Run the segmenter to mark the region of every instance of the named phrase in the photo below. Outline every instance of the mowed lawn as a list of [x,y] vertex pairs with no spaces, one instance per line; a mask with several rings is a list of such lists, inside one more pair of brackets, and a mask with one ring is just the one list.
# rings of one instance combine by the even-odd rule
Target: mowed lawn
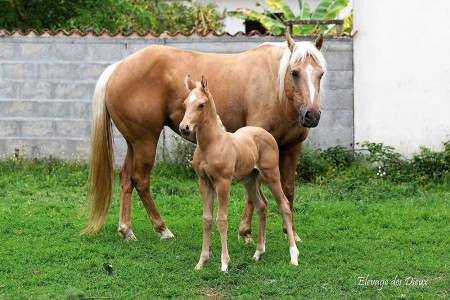
[[[116,183],[112,207],[102,230],[93,236],[80,235],[88,216],[83,212],[88,172],[87,166],[52,161],[48,163],[20,163],[0,162],[0,299],[76,299],[80,298],[103,299],[152,299],[165,298],[188,299],[228,298],[245,299],[443,299],[449,297],[450,231],[450,188],[443,184],[420,185],[412,183],[398,185],[375,179],[365,181],[346,178],[328,180],[321,184],[297,183],[294,220],[303,243],[299,244],[300,258],[298,267],[289,265],[288,241],[282,231],[282,222],[273,199],[269,196],[266,254],[258,263],[251,259],[256,245],[239,242],[237,238],[238,227],[244,204],[244,190],[239,181],[233,185],[229,209],[229,224],[228,239],[231,262],[229,272],[224,275],[220,270],[220,237],[214,225],[212,235],[211,257],[202,270],[193,270],[200,254],[202,239],[202,204],[195,179],[188,179],[166,169],[155,170],[152,182],[152,191],[159,209],[176,239],[161,241],[153,231],[144,209],[137,196],[133,194],[133,228],[138,241],[124,242],[117,234],[118,210],[118,183]],[[252,232],[257,233],[255,216]]]

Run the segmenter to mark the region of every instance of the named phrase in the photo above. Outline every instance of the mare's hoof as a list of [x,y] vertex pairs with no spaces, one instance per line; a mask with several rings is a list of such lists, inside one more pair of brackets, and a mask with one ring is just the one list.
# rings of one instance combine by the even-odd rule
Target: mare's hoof
[[175,237],[170,230],[166,227],[162,232],[160,232],[161,237],[160,238],[161,240],[170,239],[175,239]]
[[133,241],[137,240],[137,239],[132,230],[130,229],[125,225],[120,225],[118,229],[118,235],[122,237],[126,241]]
[[242,238],[246,244],[250,243],[254,243],[252,236],[249,232],[248,234],[239,234],[238,236],[238,240],[239,242]]
[[302,241],[300,237],[299,237],[297,233],[294,232],[294,239],[296,243],[302,243]]

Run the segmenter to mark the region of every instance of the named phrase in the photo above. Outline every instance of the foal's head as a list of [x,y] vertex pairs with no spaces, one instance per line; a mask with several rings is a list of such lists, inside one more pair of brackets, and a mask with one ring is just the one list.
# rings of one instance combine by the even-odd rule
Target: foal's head
[[320,83],[326,69],[325,59],[320,51],[323,43],[323,38],[321,34],[314,43],[308,42],[302,42],[296,43],[287,32],[286,34],[287,44],[289,51],[289,60],[285,71],[282,75],[284,78],[284,82],[280,82],[284,87],[286,98],[292,101],[295,108],[299,113],[299,123],[304,127],[312,128],[317,126],[319,122],[321,113],[319,104],[320,96]]
[[185,79],[185,86],[190,92],[188,96],[184,102],[185,109],[185,113],[183,119],[180,124],[179,129],[181,134],[185,136],[189,136],[194,132],[197,127],[201,125],[205,118],[206,113],[214,104],[211,102],[213,101],[207,85],[207,81],[205,77],[202,76],[201,82],[194,83],[188,74]]

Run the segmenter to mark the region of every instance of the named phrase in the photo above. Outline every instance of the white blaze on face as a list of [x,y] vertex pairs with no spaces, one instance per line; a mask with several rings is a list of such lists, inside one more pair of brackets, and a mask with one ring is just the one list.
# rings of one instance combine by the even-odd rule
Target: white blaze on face
[[192,94],[189,98],[189,100],[188,98],[189,103],[193,103],[197,98],[197,95],[196,94]]
[[310,93],[310,100],[312,104],[314,101],[315,92],[315,88],[312,81],[312,77],[313,67],[310,65],[312,64],[308,64],[307,68],[306,66],[306,70],[308,85]]

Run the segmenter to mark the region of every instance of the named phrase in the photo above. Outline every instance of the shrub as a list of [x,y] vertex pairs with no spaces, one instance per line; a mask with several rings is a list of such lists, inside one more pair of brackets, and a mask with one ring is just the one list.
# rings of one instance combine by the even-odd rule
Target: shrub
[[369,179],[381,179],[399,183],[412,181],[420,183],[437,182],[441,183],[446,182],[450,183],[450,141],[446,141],[442,152],[436,152],[424,147],[420,147],[420,153],[413,155],[412,159],[407,159],[397,152],[394,147],[387,146],[381,143],[374,143],[364,142],[361,149],[350,149],[340,146],[332,147],[323,151],[316,149],[312,149],[305,147],[301,155],[297,168],[297,173],[299,180],[306,181],[315,181],[340,177],[356,177],[366,181]]

